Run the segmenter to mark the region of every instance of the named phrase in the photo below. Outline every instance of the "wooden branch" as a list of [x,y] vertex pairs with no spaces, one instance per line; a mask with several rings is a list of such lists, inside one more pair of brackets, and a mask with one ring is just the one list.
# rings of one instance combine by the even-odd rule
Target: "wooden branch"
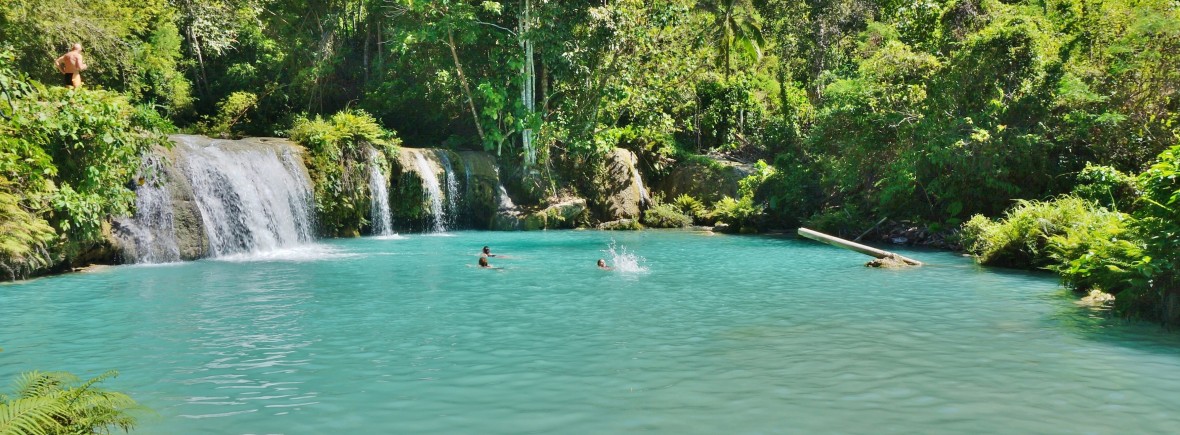
[[874,248],[825,234],[805,228],[799,228],[798,233],[800,236],[834,246],[854,251],[880,259],[890,257],[900,260],[910,265],[921,266],[922,262],[893,253]]

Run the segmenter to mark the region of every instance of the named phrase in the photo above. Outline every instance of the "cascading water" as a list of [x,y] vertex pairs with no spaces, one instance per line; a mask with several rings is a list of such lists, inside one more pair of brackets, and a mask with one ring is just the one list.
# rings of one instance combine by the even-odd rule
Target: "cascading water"
[[378,236],[388,236],[394,234],[388,188],[387,190],[388,180],[379,163],[383,155],[375,149],[370,149],[369,185],[371,197],[371,216],[372,234]]
[[141,181],[136,189],[136,214],[129,220],[116,220],[116,233],[120,239],[124,240],[124,255],[129,262],[140,263],[165,263],[181,260],[173,220],[172,197],[160,177],[163,173],[163,162],[161,157],[154,155],[145,157],[141,177],[136,181]]
[[516,209],[516,207],[506,190],[500,179],[499,167],[495,168],[498,193],[498,209],[501,211],[511,211]]
[[209,242],[210,255],[217,256],[240,253],[264,252],[313,241],[312,195],[311,184],[302,163],[292,150],[273,147],[241,146],[232,141],[217,140],[196,136],[177,136],[178,145],[187,163],[186,171],[193,188],[193,192]]
[[446,216],[449,220],[446,225],[453,227],[454,221],[459,214],[457,209],[458,189],[458,184],[455,176],[453,167],[448,156],[447,150],[435,150],[435,154],[441,163],[445,173],[445,180]]
[[419,175],[423,182],[423,193],[428,196],[433,222],[433,232],[446,232],[446,223],[444,211],[442,193],[439,181],[435,172],[423,154],[417,150],[413,150],[417,170]]
[[639,165],[638,156],[633,154],[632,169],[632,175],[635,181],[635,185],[639,190],[640,197],[643,204],[647,205],[651,205],[651,200],[643,182],[641,174],[638,168]]

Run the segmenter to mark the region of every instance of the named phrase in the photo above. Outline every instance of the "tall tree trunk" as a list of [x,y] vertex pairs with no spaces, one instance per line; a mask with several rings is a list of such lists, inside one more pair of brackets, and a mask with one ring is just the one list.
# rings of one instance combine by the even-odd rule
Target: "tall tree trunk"
[[453,35],[453,30],[447,29],[449,46],[460,82],[465,94],[481,144],[486,144],[485,134],[481,125],[474,103],[474,99],[457,53],[457,49]]
[[[533,43],[527,36],[530,26],[531,0],[522,0],[522,10],[520,18],[519,33],[525,57],[522,67],[522,101],[526,111],[526,122],[530,122],[535,111],[535,72]],[[526,125],[522,133],[522,147],[525,153],[524,160],[525,168],[530,168],[536,164],[536,154],[532,139],[532,130],[530,126]]]

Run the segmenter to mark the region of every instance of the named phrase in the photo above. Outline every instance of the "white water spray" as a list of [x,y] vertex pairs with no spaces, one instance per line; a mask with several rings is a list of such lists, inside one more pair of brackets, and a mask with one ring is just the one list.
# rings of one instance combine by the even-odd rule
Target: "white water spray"
[[312,193],[311,183],[301,160],[292,150],[276,147],[241,146],[232,141],[216,140],[195,136],[179,136],[178,145],[184,153],[188,173],[213,257],[233,254],[267,252],[313,241]]
[[445,179],[446,215],[450,220],[446,224],[453,227],[454,221],[458,217],[457,203],[458,195],[458,184],[455,176],[453,167],[448,156],[447,150],[435,150],[435,154],[441,163],[445,173]]
[[371,148],[369,158],[369,186],[371,198],[371,234],[377,236],[389,236],[394,234],[388,188],[388,178],[381,168],[379,161],[382,157],[381,152]]
[[172,196],[158,176],[162,176],[164,163],[159,156],[145,156],[141,180],[145,181],[136,188],[136,213],[132,219],[118,222],[122,224],[119,229],[126,232],[125,237],[120,237],[129,242],[124,249],[128,261],[138,263],[162,263],[180,261],[180,254],[173,221]]
[[617,271],[627,273],[643,273],[649,271],[648,267],[644,266],[646,259],[631,252],[624,246],[618,245],[612,240],[607,249],[602,252],[610,258],[607,264]]
[[641,174],[638,168],[639,164],[638,155],[632,154],[633,159],[631,167],[632,167],[632,175],[634,179],[635,185],[639,191],[640,197],[643,204],[650,205],[651,201],[642,179]]
[[442,193],[439,181],[436,174],[431,166],[422,153],[417,150],[412,150],[415,160],[418,173],[423,182],[423,192],[427,195],[430,205],[431,212],[433,219],[433,232],[445,232],[446,228]]

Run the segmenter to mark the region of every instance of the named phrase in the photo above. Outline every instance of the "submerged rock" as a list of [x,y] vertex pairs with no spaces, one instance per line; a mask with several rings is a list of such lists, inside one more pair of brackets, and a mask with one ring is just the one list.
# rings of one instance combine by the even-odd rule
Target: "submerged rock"
[[893,269],[910,267],[911,265],[895,255],[889,255],[885,257],[872,260],[866,263],[866,267],[883,268],[888,268]]
[[605,222],[598,225],[598,229],[603,230],[629,231],[630,230],[641,230],[643,227],[638,220],[632,219],[620,219],[613,221]]

